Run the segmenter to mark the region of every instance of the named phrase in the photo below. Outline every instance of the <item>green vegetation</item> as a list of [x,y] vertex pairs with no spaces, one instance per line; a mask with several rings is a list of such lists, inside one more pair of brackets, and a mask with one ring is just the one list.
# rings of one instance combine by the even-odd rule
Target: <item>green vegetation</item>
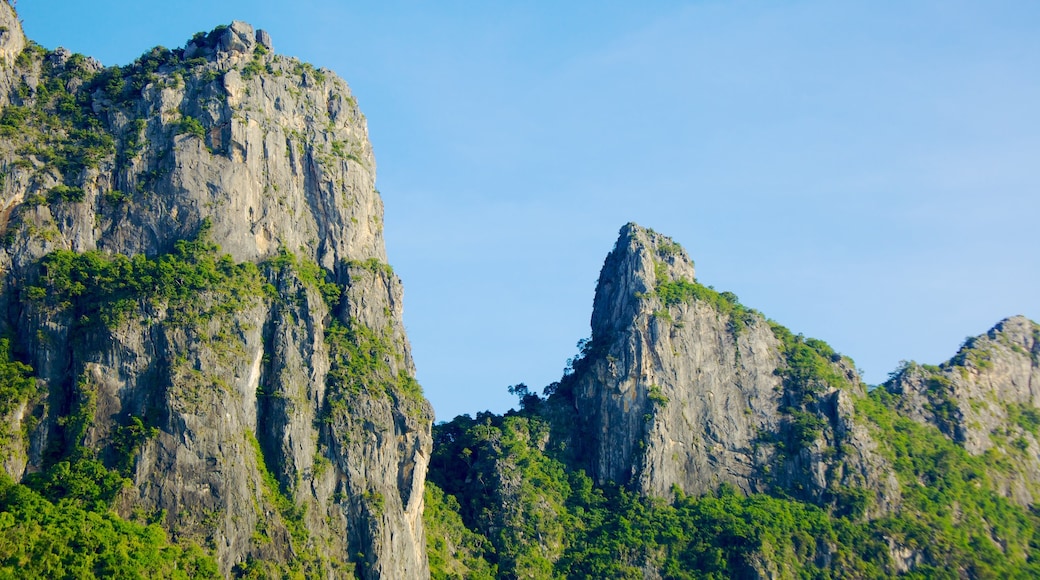
[[873,524],[879,531],[924,554],[927,564],[919,570],[922,576],[957,577],[949,571],[960,570],[975,578],[1032,577],[1040,576],[1040,514],[1020,508],[996,493],[992,475],[1003,471],[1002,461],[995,452],[973,457],[934,427],[922,425],[898,414],[891,409],[893,395],[882,389],[875,389],[870,396],[857,401],[857,412],[871,421],[875,439],[882,444],[881,450],[892,463],[901,484],[904,504],[897,516],[880,519]]
[[852,387],[848,377],[843,374],[835,364],[843,359],[828,344],[820,340],[799,335],[794,335],[791,331],[775,322],[769,321],[772,332],[781,341],[781,352],[785,357],[786,366],[779,371],[783,378],[786,391],[791,394],[794,403],[808,403],[829,387],[846,389]]
[[83,189],[79,187],[71,187],[63,184],[52,188],[48,191],[47,198],[50,203],[62,201],[69,202],[79,202],[83,201],[85,197],[85,193]]
[[257,44],[254,50],[253,57],[243,68],[241,76],[245,80],[249,80],[258,75],[268,70],[268,68],[265,64],[264,56],[269,52],[263,45]]
[[391,266],[375,258],[370,258],[366,260],[350,260],[345,263],[349,268],[358,269],[371,272],[375,274],[393,275],[393,270]]
[[278,256],[265,262],[265,266],[279,272],[291,272],[306,286],[319,292],[328,306],[333,309],[339,302],[342,296],[343,288],[333,280],[332,274],[313,261],[303,258],[299,258],[294,254],[282,248]]
[[438,426],[435,432],[434,455],[429,478],[446,493],[457,498],[462,519],[488,541],[491,549],[486,552],[490,565],[498,568],[498,577],[543,578],[551,576],[554,561],[561,555],[568,531],[575,522],[565,506],[572,490],[564,464],[545,455],[542,449],[549,435],[549,425],[539,418],[514,415],[503,417],[481,414],[476,421],[464,415],[447,424]]
[[[429,479],[447,494],[426,517],[431,559],[442,571],[463,569],[445,554],[445,547],[468,541],[466,569],[497,570],[497,577],[556,578],[643,578],[644,566],[659,570],[665,578],[726,578],[751,576],[759,567],[773,566],[785,577],[863,577],[880,575],[888,564],[884,544],[869,528],[802,502],[759,494],[748,497],[723,486],[716,495],[694,498],[677,493],[672,501],[641,497],[615,485],[597,486],[581,471],[553,458],[547,443],[550,427],[540,418],[514,413],[503,417],[482,413],[475,420],[465,415],[435,427],[435,448]],[[831,565],[819,565],[825,553]],[[459,529],[460,520],[468,529]]]
[[[288,494],[284,492],[276,477],[269,470],[266,458],[258,441],[252,432],[246,430],[244,437],[254,451],[257,466],[262,478],[262,494],[267,503],[275,507],[279,516],[278,521],[284,525],[290,536],[295,559],[282,567],[270,562],[251,561],[235,575],[251,578],[250,574],[260,577],[281,576],[291,578],[311,578],[322,577],[325,563],[315,548],[305,521],[306,513],[306,506],[297,505]],[[270,541],[270,518],[261,513],[257,513],[260,519],[253,542],[264,543]]]
[[672,280],[668,274],[668,266],[662,262],[655,262],[655,293],[666,307],[671,307],[682,303],[703,302],[708,304],[721,314],[729,317],[732,329],[735,333],[739,333],[758,316],[758,312],[742,305],[736,295],[730,292],[718,292],[711,288],[685,279]]
[[432,580],[448,580],[454,578],[464,578],[474,580],[489,580],[496,577],[497,569],[489,564],[484,555],[487,539],[467,528],[458,513],[460,507],[455,497],[445,494],[434,482],[427,482],[424,493],[424,506],[423,519],[427,536],[427,548]]
[[823,341],[794,334],[789,330],[770,319],[769,324],[774,335],[780,342],[780,350],[786,364],[775,371],[783,380],[782,404],[781,408],[784,418],[780,431],[770,439],[784,456],[793,457],[802,449],[809,448],[822,434],[826,423],[818,407],[819,397],[831,388],[850,390],[853,384],[837,364],[844,359]]
[[194,136],[201,140],[205,140],[206,134],[205,129],[199,120],[189,115],[183,115],[177,124],[175,131],[177,135],[186,134]]
[[[834,480],[820,498],[796,497],[799,490],[775,486],[769,494],[745,494],[725,485],[703,497],[689,497],[676,490],[672,499],[642,497],[612,483],[597,485],[582,470],[590,463],[574,430],[573,369],[547,389],[543,400],[521,384],[508,389],[522,398],[521,410],[498,416],[487,412],[434,426],[435,445],[428,478],[447,494],[428,524],[431,546],[452,545],[447,537],[472,537],[483,550],[467,553],[497,570],[498,577],[561,578],[643,578],[649,568],[664,578],[730,578],[735,577],[832,578],[894,577],[906,562],[893,560],[891,546],[897,546],[912,558],[911,578],[1040,578],[1040,513],[1016,505],[997,492],[1022,475],[1012,454],[1028,453],[1030,443],[1021,437],[974,457],[934,426],[917,423],[897,413],[895,396],[882,388],[859,396],[846,369],[854,364],[822,341],[797,335],[770,320],[786,365],[777,370],[783,381],[782,417],[777,434],[768,437],[779,451],[777,470],[796,469],[803,449],[824,438],[833,444],[822,395],[836,387],[854,395],[857,420],[871,431],[880,455],[892,465],[901,491],[898,506],[886,505],[879,516],[876,491],[856,485],[840,485]],[[1005,437],[1040,431],[1040,411],[1025,405],[1005,404],[1011,426]],[[922,372],[927,390],[943,393],[951,387],[942,368],[908,364],[901,372]],[[585,368],[587,355],[595,349],[585,340],[569,367]],[[659,388],[649,385],[646,396],[657,406],[667,404]],[[442,563],[442,569],[464,569],[443,554],[430,559]],[[845,451],[840,441],[823,451],[840,458]]]
[[1040,438],[1040,411],[1034,407],[1016,403],[1007,403],[1006,406],[1009,421],[1018,426],[1025,431],[1030,433],[1035,437]]
[[[911,577],[952,578],[1036,577],[1040,570],[1040,516],[996,495],[986,473],[995,466],[992,458],[971,456],[933,427],[926,427],[899,416],[886,405],[887,394],[879,390],[859,402],[857,410],[873,428],[882,453],[895,465],[905,504],[901,510],[873,521],[862,519],[874,496],[867,490],[855,487],[831,489],[837,506],[830,510],[783,495],[753,494],[747,496],[726,485],[703,497],[688,497],[677,491],[671,500],[642,497],[616,485],[596,486],[581,469],[564,462],[549,439],[551,429],[538,414],[553,404],[544,402],[504,416],[480,413],[475,420],[466,415],[434,427],[435,443],[429,478],[437,488],[433,509],[426,516],[431,562],[440,577],[466,577],[467,570],[481,570],[471,577],[586,578],[643,578],[647,566],[667,578],[726,578],[768,575],[795,578],[854,578],[895,576],[896,568],[888,553],[889,538],[918,554],[919,561]],[[820,418],[807,412],[795,412],[792,419],[805,438],[815,438]]]
[[9,416],[21,406],[27,403],[37,392],[37,384],[32,375],[33,370],[30,366],[12,359],[9,339],[3,338],[0,342],[0,450],[7,451],[7,447],[11,437]]
[[112,438],[112,449],[116,457],[116,469],[125,477],[130,477],[134,460],[144,442],[158,435],[158,428],[146,425],[140,417],[131,416],[127,424],[118,426],[114,431]]
[[[74,54],[59,69],[52,59],[45,58],[48,53],[37,45],[29,44],[16,61],[16,67],[25,72],[39,67],[40,75],[38,84],[32,88],[24,84],[19,89],[23,104],[7,106],[0,116],[0,135],[14,142],[17,146],[16,152],[32,167],[42,171],[53,167],[60,171],[66,182],[76,182],[84,170],[98,167],[101,161],[112,156],[115,150],[115,140],[94,112],[90,92],[84,89],[96,76],[82,55]],[[64,195],[57,195],[56,200],[71,201]],[[80,90],[70,91],[72,86],[80,86]]]
[[661,387],[658,385],[650,385],[647,390],[647,398],[656,405],[663,408],[670,402],[667,396],[663,394]]
[[79,502],[67,500],[51,501],[26,486],[14,484],[5,476],[0,476],[0,576],[10,578],[130,578],[217,579],[221,578],[214,560],[196,545],[180,546],[170,543],[163,530],[157,524],[143,525],[126,521],[107,509],[94,509]]
[[302,81],[309,77],[318,84],[324,84],[326,80],[326,76],[322,71],[317,69],[309,63],[301,62],[296,62],[295,65],[294,73],[300,76]]
[[[664,577],[680,579],[757,577],[771,572],[780,577],[824,578],[833,577],[878,577],[884,569],[884,559],[878,557],[883,547],[863,529],[845,520],[832,518],[818,507],[759,494],[746,497],[731,487],[722,486],[716,494],[695,498],[676,493],[672,501],[642,498],[618,488],[596,489],[587,484],[581,498],[584,504],[585,522],[572,547],[556,564],[556,575],[569,578],[643,578],[644,565],[659,570]],[[830,559],[830,566],[819,564]]]
[[237,311],[255,303],[266,295],[266,286],[258,267],[251,263],[236,264],[228,255],[220,256],[219,247],[208,240],[209,222],[204,222],[197,239],[177,241],[173,252],[156,257],[111,255],[95,251],[80,254],[65,250],[54,251],[43,258],[38,282],[25,289],[25,299],[56,311],[64,311],[81,327],[103,326],[112,329],[134,316],[161,315],[165,323],[184,326],[197,326],[217,316]]
[[[215,561],[197,545],[172,545],[157,524],[143,525],[121,519],[111,509],[112,502],[127,483],[119,472],[108,469],[81,443],[96,414],[96,395],[92,386],[82,378],[76,385],[76,398],[69,412],[57,421],[61,436],[53,438],[47,452],[44,470],[26,476],[24,484],[15,484],[4,474],[0,474],[0,577],[74,578],[141,578],[149,576],[168,578],[220,578]],[[0,340],[0,410],[5,415],[34,395],[36,388],[30,366],[10,360],[8,340]],[[127,472],[138,447],[147,438],[155,435],[156,431],[135,417],[115,430],[112,450],[118,470]]]
[[353,397],[362,394],[373,396],[389,396],[395,400],[409,400],[420,403],[423,397],[421,387],[404,369],[394,374],[389,362],[398,357],[399,350],[388,337],[354,320],[346,325],[334,318],[324,332],[328,347],[331,366],[328,376],[330,408],[335,411],[346,411]]

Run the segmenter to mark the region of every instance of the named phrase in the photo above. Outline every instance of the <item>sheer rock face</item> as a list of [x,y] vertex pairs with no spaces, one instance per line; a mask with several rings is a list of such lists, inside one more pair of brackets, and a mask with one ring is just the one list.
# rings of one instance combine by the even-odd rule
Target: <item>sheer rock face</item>
[[986,334],[967,340],[956,356],[938,367],[908,363],[883,387],[896,397],[894,404],[899,411],[917,422],[934,425],[947,436],[975,455],[990,453],[1014,466],[1014,473],[1000,484],[1004,494],[1023,505],[1032,505],[1040,499],[1040,395],[1040,326],[1021,315],[1002,320]]
[[665,271],[668,279],[694,280],[694,267],[684,252],[665,237],[630,224],[624,228],[614,250],[607,258],[597,290],[593,316],[593,345],[604,345],[580,380],[578,409],[588,409],[586,419],[595,441],[593,456],[595,478],[623,483],[636,480],[642,492],[666,497],[674,484],[690,495],[709,492],[725,481],[750,492],[759,488],[753,467],[764,460],[754,449],[760,431],[777,429],[780,379],[772,373],[781,363],[777,341],[763,320],[737,335],[729,330],[729,319],[703,302],[684,303],[667,310],[655,295],[655,268]]
[[[345,575],[351,561],[365,578],[416,578],[428,576],[421,511],[433,411],[421,395],[405,396],[396,388],[415,374],[403,323],[401,282],[385,264],[381,200],[374,187],[375,165],[364,119],[345,82],[332,74],[269,52],[270,36],[239,22],[193,39],[184,50],[150,53],[157,65],[139,77],[127,76],[119,90],[72,77],[66,84],[114,139],[115,148],[72,172],[25,151],[26,136],[0,140],[0,164],[3,168],[0,267],[4,273],[3,330],[19,337],[13,348],[33,365],[46,397],[9,418],[17,430],[33,411],[39,421],[25,440],[15,442],[3,465],[15,479],[43,467],[47,448],[81,444],[110,459],[117,432],[134,416],[159,430],[138,449],[130,475],[134,485],[116,501],[122,512],[166,513],[164,523],[174,537],[196,540],[214,548],[224,574],[249,561],[290,562],[317,552],[327,576]],[[141,305],[143,314],[107,328],[83,329],[70,314],[25,301],[25,286],[38,276],[40,259],[57,249],[155,257],[171,252],[178,240],[193,239],[202,229],[233,261],[258,263],[272,291],[248,299],[242,307],[191,327],[169,322],[174,313],[160,304]],[[0,100],[32,109],[46,75],[61,74],[69,59],[60,52],[27,51],[23,66],[13,64],[25,43],[12,9],[0,2],[0,60]],[[331,351],[328,335],[335,326],[377,338],[369,375],[330,380],[330,371],[361,355]],[[328,300],[296,270],[262,266],[283,252],[321,266],[341,289],[339,300]],[[64,441],[63,416],[90,403],[95,416],[82,441]],[[301,514],[304,535],[276,498],[283,493]],[[59,185],[82,191],[77,199],[53,200]],[[76,74],[87,77],[99,67],[87,59]],[[214,297],[203,293],[197,304],[213,306]],[[274,490],[264,478],[267,471],[279,482]]]
[[25,46],[26,41],[22,27],[17,15],[10,4],[4,1],[0,7],[0,59],[8,66],[12,65]]
[[[790,427],[782,370],[787,366],[782,344],[767,321],[756,312],[732,313],[705,299],[665,300],[660,284],[695,283],[694,268],[685,251],[666,237],[630,223],[621,230],[618,242],[606,260],[596,292],[589,352],[575,373],[574,403],[581,425],[588,467],[597,480],[633,485],[645,494],[667,497],[675,486],[687,494],[704,494],[726,482],[750,493],[779,486],[824,504],[828,485],[857,483],[875,490],[883,499],[880,504],[889,506],[898,489],[866,428],[857,423],[851,400],[864,394],[855,372],[834,363],[853,380],[851,393],[828,386],[808,409],[822,421],[822,433],[797,452],[780,453],[776,443]],[[843,453],[833,453],[834,446],[841,446]]]

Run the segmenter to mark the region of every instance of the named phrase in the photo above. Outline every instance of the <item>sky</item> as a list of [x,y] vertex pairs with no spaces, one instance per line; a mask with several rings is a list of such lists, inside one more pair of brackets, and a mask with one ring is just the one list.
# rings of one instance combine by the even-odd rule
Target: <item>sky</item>
[[347,80],[367,118],[378,166],[389,260],[405,285],[405,321],[419,376],[439,420],[516,405],[506,387],[522,382],[537,390],[558,379],[578,340],[587,337],[597,275],[623,224],[632,221],[674,237],[695,260],[699,282],[736,293],[744,304],[807,336],[822,338],[855,361],[869,383],[881,383],[902,359],[937,364],[952,356],[966,336],[981,334],[1008,315],[1040,317],[1040,4],[1035,1],[620,1],[421,2],[181,0],[177,2],[21,0],[16,4],[28,37],[48,48],[62,47],[96,57],[106,65],[125,65],[153,46],[181,47],[194,33],[241,19],[270,32],[277,52],[329,68]]

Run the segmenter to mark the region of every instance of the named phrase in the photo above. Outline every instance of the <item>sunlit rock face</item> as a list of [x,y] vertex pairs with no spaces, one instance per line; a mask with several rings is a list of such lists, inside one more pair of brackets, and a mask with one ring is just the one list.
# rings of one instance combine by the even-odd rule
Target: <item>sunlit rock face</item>
[[[880,495],[879,509],[888,509],[899,491],[866,428],[857,421],[852,401],[866,393],[851,365],[838,357],[826,363],[840,380],[813,384],[808,396],[786,378],[787,350],[775,327],[757,312],[740,306],[735,297],[696,284],[694,265],[684,250],[665,235],[628,223],[605,262],[596,291],[589,353],[575,371],[574,405],[582,426],[588,467],[596,479],[632,485],[646,494],[667,498],[675,488],[697,495],[716,490],[721,483],[731,484],[748,493],[779,487],[812,501],[827,503],[827,488],[836,484],[866,486]],[[794,445],[788,440],[800,413],[808,414],[819,427],[817,434]]]
[[[428,576],[421,512],[433,412],[416,385],[409,344],[402,324],[402,284],[386,264],[380,195],[375,191],[375,164],[364,118],[345,82],[330,72],[273,53],[270,35],[239,21],[195,37],[182,50],[155,49],[129,67],[105,69],[89,58],[27,45],[11,7],[0,2],[0,99],[25,118],[0,141],[2,228],[3,328],[37,373],[42,393],[9,418],[27,436],[13,439],[4,467],[16,479],[40,469],[53,456],[81,446],[113,467],[120,463],[132,483],[115,502],[120,512],[154,514],[174,538],[195,541],[214,550],[225,575],[263,563],[351,577],[354,569],[365,578],[419,578]],[[85,309],[94,281],[87,280],[74,298],[57,294],[55,252],[69,251],[97,256],[97,264],[128,255],[159,264],[173,255],[207,280],[172,278],[171,286],[197,288],[188,298],[157,286],[162,267],[139,265],[158,277],[126,291],[118,317],[108,316],[113,306],[102,297],[98,319]],[[136,419],[145,428],[126,462],[124,439]],[[72,430],[68,417],[90,415],[83,429]],[[207,255],[212,271],[197,265]]]

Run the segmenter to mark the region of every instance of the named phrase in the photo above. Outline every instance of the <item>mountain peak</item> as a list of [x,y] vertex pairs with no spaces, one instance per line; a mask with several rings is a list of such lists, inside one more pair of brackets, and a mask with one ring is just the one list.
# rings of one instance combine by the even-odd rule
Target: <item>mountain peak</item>
[[684,249],[670,238],[653,230],[630,222],[621,228],[614,248],[606,258],[597,286],[592,318],[592,335],[594,340],[604,337],[631,323],[637,317],[651,312],[652,305],[644,299],[653,295],[658,283],[684,280],[690,282],[695,280],[694,264]]
[[184,46],[184,57],[188,59],[200,57],[228,55],[252,55],[258,48],[264,52],[273,51],[273,44],[269,33],[262,29],[258,30],[246,22],[236,20],[229,25],[222,25],[207,33],[198,33]]

